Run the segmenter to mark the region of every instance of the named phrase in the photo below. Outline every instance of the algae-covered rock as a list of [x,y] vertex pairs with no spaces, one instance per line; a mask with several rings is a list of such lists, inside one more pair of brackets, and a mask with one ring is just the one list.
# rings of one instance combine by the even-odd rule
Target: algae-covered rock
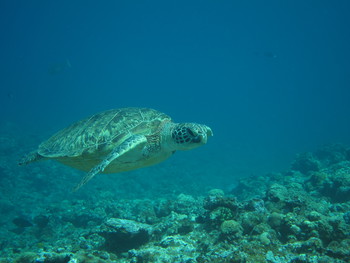
[[256,212],[246,212],[241,214],[240,219],[241,224],[244,230],[244,233],[248,233],[247,234],[251,233],[254,228],[255,228],[260,224],[266,221],[266,219],[264,215]]
[[344,212],[343,218],[346,224],[350,224],[350,211],[345,213]]
[[270,184],[270,181],[274,180],[274,178],[278,178],[283,176],[279,174],[277,174],[272,173],[264,176],[259,176],[245,177],[238,179],[238,184],[231,190],[231,194],[235,196],[240,200],[245,200],[243,201],[249,200],[253,198],[260,197],[265,193],[267,188]]
[[348,149],[343,145],[339,144],[329,144],[331,145],[326,145],[319,149],[315,151],[314,156],[321,162],[323,167],[332,165],[347,160],[348,156],[347,154]]
[[131,249],[136,248],[148,242],[150,238],[152,232],[152,228],[150,225],[141,223],[132,220],[113,218],[111,218],[106,221],[105,226],[102,227],[102,230],[99,234],[105,238],[105,243],[103,247],[107,250],[112,252],[117,253],[125,252]]
[[226,197],[218,195],[209,195],[204,201],[204,208],[207,210],[211,211],[219,207],[225,207],[233,211],[236,211],[239,206],[239,203],[236,198],[232,197]]
[[106,225],[115,231],[118,231],[132,235],[136,235],[142,232],[145,232],[150,233],[151,231],[151,226],[147,224],[141,223],[132,220],[113,218],[111,218],[106,221]]
[[46,227],[49,223],[49,217],[44,215],[38,215],[33,218],[33,222],[41,229]]
[[209,219],[211,225],[215,226],[216,225],[220,225],[223,221],[228,220],[230,220],[234,218],[234,213],[229,209],[225,207],[218,207],[218,208],[210,212],[209,213],[208,219]]
[[17,263],[75,263],[77,262],[71,254],[65,253],[42,252],[40,253],[24,252],[17,257],[14,262]]
[[26,218],[22,216],[18,216],[20,217],[17,217],[12,220],[13,224],[20,228],[24,228],[33,226],[33,224]]
[[267,194],[267,200],[274,202],[278,202],[282,201],[283,202],[287,200],[290,196],[290,194],[285,186],[276,183],[272,185],[271,186],[268,190],[266,196]]
[[268,218],[268,223],[271,227],[277,229],[275,228],[279,229],[282,225],[284,220],[285,215],[275,212],[274,212],[270,214]]
[[320,169],[321,165],[319,161],[310,153],[305,153],[303,154],[299,154],[292,164],[292,170],[300,171],[301,173],[306,174],[313,171],[317,171]]
[[243,229],[240,223],[234,220],[227,220],[222,223],[220,227],[221,231],[224,235],[236,236],[240,236],[242,233]]
[[254,199],[249,200],[244,207],[244,209],[248,211],[252,211],[263,214],[264,213],[268,212],[267,211],[265,207],[265,203],[263,199],[256,198],[252,198]]
[[271,244],[270,234],[267,232],[262,232],[264,233],[260,234],[259,239],[262,244],[267,246]]
[[175,211],[178,213],[185,214],[189,214],[195,210],[198,206],[196,205],[196,201],[192,196],[184,194],[179,194],[175,203]]
[[310,179],[306,181],[306,185],[307,185],[309,189],[313,190],[317,189],[316,190],[323,186],[328,177],[328,175],[326,172],[320,171],[316,171],[318,172],[311,172],[310,175]]
[[327,171],[328,176],[321,186],[316,189],[323,195],[331,198],[333,202],[345,202],[350,201],[350,161],[345,161],[332,166]]
[[317,221],[321,219],[322,215],[316,211],[312,211],[307,214],[306,215],[307,218],[311,221]]
[[28,263],[35,262],[36,257],[37,259],[37,254],[32,252],[23,252],[25,253],[21,253],[16,259],[15,257],[14,263]]
[[[350,260],[350,249],[349,251],[350,243],[350,239],[344,239],[344,240],[340,242],[334,241],[330,242],[327,247],[327,254],[328,254],[334,257],[343,258]],[[350,261],[345,261],[348,262]]]
[[208,194],[209,196],[222,197],[225,195],[224,191],[220,189],[215,189],[217,188],[213,189],[212,189],[208,191]]

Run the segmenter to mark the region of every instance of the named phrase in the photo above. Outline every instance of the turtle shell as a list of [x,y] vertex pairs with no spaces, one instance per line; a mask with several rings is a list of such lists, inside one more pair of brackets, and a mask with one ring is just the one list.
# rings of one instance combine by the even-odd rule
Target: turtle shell
[[64,129],[58,132],[46,141],[39,145],[38,153],[44,157],[50,158],[69,157],[76,157],[85,154],[104,155],[110,151],[121,143],[132,134],[137,134],[150,135],[159,132],[160,124],[166,121],[171,121],[171,118],[165,114],[155,110],[146,108],[123,108],[105,111],[94,115],[86,119],[79,121]]

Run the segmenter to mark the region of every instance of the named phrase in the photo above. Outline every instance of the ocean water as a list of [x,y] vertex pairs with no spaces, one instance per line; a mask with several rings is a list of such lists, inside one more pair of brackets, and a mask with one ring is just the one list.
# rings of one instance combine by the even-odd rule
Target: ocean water
[[[197,196],[205,195],[211,188],[218,188],[228,193],[244,178],[282,172],[289,170],[297,154],[316,151],[320,147],[336,143],[347,149],[350,142],[350,29],[350,2],[345,0],[333,1],[126,1],[14,1],[0,1],[0,67],[1,105],[0,134],[1,140],[0,173],[2,234],[19,238],[26,234],[26,243],[2,239],[0,247],[10,259],[27,250],[37,253],[32,243],[48,244],[57,252],[59,238],[40,240],[40,233],[28,233],[27,225],[23,231],[13,231],[15,218],[26,220],[33,224],[34,217],[46,216],[45,211],[52,216],[55,207],[64,207],[64,202],[105,204],[114,200],[144,200],[173,199],[182,194]],[[197,122],[210,126],[214,134],[203,147],[187,152],[178,152],[168,160],[156,166],[114,175],[98,175],[76,194],[69,191],[80,179],[84,173],[51,161],[35,163],[25,167],[17,167],[17,161],[22,155],[35,149],[39,143],[70,124],[100,111],[123,107],[145,107],[157,109],[171,116],[175,122]],[[136,220],[132,212],[128,216],[115,212],[106,213],[105,217],[92,221],[100,224],[110,216]],[[45,244],[35,248],[49,251]]]

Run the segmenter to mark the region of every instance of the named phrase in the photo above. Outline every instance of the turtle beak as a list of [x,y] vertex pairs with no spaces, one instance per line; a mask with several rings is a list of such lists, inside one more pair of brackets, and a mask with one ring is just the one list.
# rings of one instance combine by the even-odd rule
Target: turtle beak
[[213,132],[212,132],[211,128],[208,127],[208,126],[204,126],[206,127],[206,131],[207,137],[212,136],[213,136]]
[[208,139],[208,137],[213,136],[213,132],[212,132],[211,128],[210,128],[207,126],[203,125],[202,134],[197,136],[198,138],[199,136],[198,141],[199,141],[203,144],[206,144]]

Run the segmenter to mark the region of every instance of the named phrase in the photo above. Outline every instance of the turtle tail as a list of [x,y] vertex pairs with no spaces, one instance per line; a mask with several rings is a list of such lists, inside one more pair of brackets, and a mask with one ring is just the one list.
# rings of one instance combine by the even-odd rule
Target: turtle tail
[[37,153],[39,152],[32,152],[22,157],[18,162],[19,165],[25,165],[39,160],[45,158],[39,154]]

